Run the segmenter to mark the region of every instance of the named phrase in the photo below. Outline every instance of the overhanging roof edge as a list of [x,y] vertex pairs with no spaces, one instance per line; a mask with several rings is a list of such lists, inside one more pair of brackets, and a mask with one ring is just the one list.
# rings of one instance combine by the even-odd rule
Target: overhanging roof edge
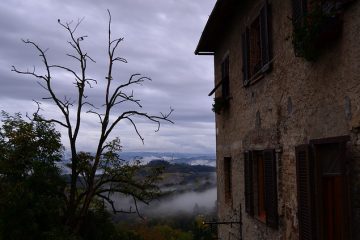
[[[195,50],[196,55],[206,55],[201,53],[214,53],[217,41],[215,41],[216,36],[219,36],[219,32],[223,31],[223,26],[220,22],[225,22],[232,14],[234,9],[234,5],[237,5],[239,0],[217,0],[213,9],[210,15],[202,33],[197,46]],[[210,55],[212,54],[205,54]]]

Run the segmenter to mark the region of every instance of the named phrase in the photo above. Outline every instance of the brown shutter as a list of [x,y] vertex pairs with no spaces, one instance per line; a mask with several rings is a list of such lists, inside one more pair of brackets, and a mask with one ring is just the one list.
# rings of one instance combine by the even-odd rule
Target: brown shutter
[[248,214],[252,216],[254,215],[254,205],[253,201],[254,197],[253,190],[253,166],[252,155],[250,151],[248,151],[244,153],[244,172],[245,192],[245,209]]
[[232,166],[231,157],[225,157],[224,160],[224,176],[225,200],[227,202],[231,202],[232,196]]
[[270,20],[269,16],[269,12],[270,6],[266,3],[260,12],[260,30],[261,36],[260,34],[261,46],[261,58],[262,72],[264,72],[268,70],[270,66],[269,64],[270,60],[270,37],[269,20]]
[[306,14],[307,10],[307,0],[292,0],[292,6],[293,14],[292,16],[293,24],[302,24],[304,15]]
[[351,227],[350,228],[351,218],[351,214],[348,214],[352,211],[349,207],[349,185],[350,187],[349,178],[349,174],[350,172],[346,146],[346,141],[342,142],[341,142],[339,148],[340,146],[339,152],[340,150],[340,156],[342,164],[343,176],[344,180],[343,185],[344,195],[343,199],[344,207],[345,214],[343,215],[344,217],[344,226],[343,224],[344,239],[351,239],[350,235],[350,231]]
[[242,35],[242,60],[243,82],[244,86],[247,86],[249,82],[249,56],[249,30],[247,27]]
[[351,3],[356,1],[354,0],[337,0],[337,3],[341,3],[343,8],[345,5],[346,7],[346,5]]
[[313,193],[314,185],[314,162],[311,157],[309,149],[309,145],[301,145],[296,147],[296,159],[297,181],[298,208],[299,232],[299,240],[310,240],[315,239],[315,225],[314,192]]
[[264,162],[264,172],[265,194],[265,199],[266,217],[266,221],[267,225],[274,228],[278,228],[278,215],[277,192],[277,172],[275,152],[274,150],[263,150]]
[[222,64],[222,96],[225,98],[229,97],[230,93],[229,84],[229,56],[227,56],[224,60]]

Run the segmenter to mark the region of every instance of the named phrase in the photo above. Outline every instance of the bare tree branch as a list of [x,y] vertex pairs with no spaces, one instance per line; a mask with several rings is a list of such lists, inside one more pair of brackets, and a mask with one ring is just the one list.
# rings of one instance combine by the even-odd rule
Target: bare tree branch
[[[77,67],[68,67],[56,64],[49,64],[46,54],[47,49],[43,50],[39,45],[29,40],[23,40],[24,43],[30,45],[36,49],[42,61],[45,71],[43,75],[36,73],[35,69],[23,71],[12,66],[12,71],[38,79],[38,85],[49,93],[42,100],[52,100],[62,114],[63,118],[59,119],[52,118],[48,119],[39,116],[40,103],[36,102],[38,106],[37,112],[33,116],[33,120],[56,124],[66,128],[71,152],[71,177],[68,191],[65,195],[68,204],[65,212],[66,224],[76,231],[81,224],[81,219],[87,214],[94,198],[98,197],[107,202],[115,213],[136,213],[141,217],[138,207],[138,201],[147,204],[158,194],[158,189],[154,183],[158,180],[157,175],[144,177],[140,179],[136,174],[140,167],[136,165],[130,166],[122,163],[118,153],[121,149],[120,140],[116,138],[109,142],[109,136],[122,120],[129,121],[140,141],[145,142],[136,122],[137,118],[144,119],[156,125],[155,131],[159,131],[161,123],[174,123],[170,118],[173,111],[172,107],[168,112],[155,115],[135,110],[142,107],[141,100],[136,98],[133,91],[130,87],[140,86],[151,79],[138,73],[133,74],[127,79],[122,82],[113,77],[113,67],[117,62],[127,63],[126,59],[116,55],[119,47],[124,38],[112,38],[111,29],[112,20],[110,11],[108,9],[107,58],[107,74],[103,83],[105,87],[103,104],[101,108],[97,108],[87,99],[88,89],[98,84],[97,80],[89,76],[87,69],[90,65],[97,62],[83,49],[83,43],[88,35],[78,35],[77,31],[84,18],[80,19],[75,23],[58,21],[59,25],[66,31],[70,38],[68,42],[71,52],[65,54],[70,58],[75,60]],[[99,118],[100,126],[100,132],[96,150],[94,155],[77,151],[77,140],[81,130],[82,117],[85,112],[82,108],[87,108],[86,113],[94,114]],[[72,100],[66,96],[59,98],[53,87],[53,73],[58,70],[64,71],[74,77],[68,84],[74,84],[76,91],[76,97]],[[131,209],[127,211],[122,209],[117,210],[111,197],[112,193],[122,193],[132,197],[135,205],[135,210]],[[115,109],[124,103],[133,103],[130,109],[114,115]]]
[[101,194],[97,194],[95,195],[103,199],[110,204],[110,205],[112,209],[114,214],[120,213],[131,214],[137,213],[137,211],[133,211],[131,205],[128,211],[121,209],[120,210],[116,209],[114,202],[112,199],[108,197]]
[[92,110],[88,110],[87,113],[91,113],[97,115],[99,119],[100,123],[103,123],[103,120],[102,115],[97,112],[96,112]]
[[77,81],[81,81],[81,79],[76,73],[76,72],[69,68],[63,66],[57,65],[52,65],[48,67],[51,68],[57,68],[65,70],[73,74],[74,76],[77,80]]

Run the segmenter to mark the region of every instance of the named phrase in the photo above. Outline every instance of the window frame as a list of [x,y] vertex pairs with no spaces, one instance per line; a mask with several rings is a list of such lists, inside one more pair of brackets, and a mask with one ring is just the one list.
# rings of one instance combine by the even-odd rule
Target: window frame
[[224,100],[228,100],[230,97],[230,63],[229,54],[226,54],[221,63],[221,77],[222,93],[222,97]]
[[297,194],[298,206],[299,238],[300,240],[323,239],[324,230],[323,213],[321,207],[323,203],[323,184],[324,171],[323,162],[324,158],[321,153],[322,152],[321,148],[325,148],[325,149],[331,145],[337,145],[341,171],[334,175],[343,177],[342,187],[345,192],[343,196],[343,209],[345,212],[343,219],[342,232],[344,239],[348,239],[351,231],[349,224],[351,221],[349,218],[350,214],[348,181],[349,175],[349,170],[347,164],[349,160],[346,154],[346,143],[351,140],[349,136],[341,136],[337,137],[310,140],[309,144],[300,145],[295,147],[296,165]]
[[231,204],[232,202],[232,162],[232,158],[230,157],[224,157],[223,167],[224,175],[224,195],[225,201],[227,204]]
[[265,178],[264,174],[265,168],[263,153],[263,151],[253,151],[253,167],[254,167],[253,171],[255,176],[254,179],[253,183],[254,187],[254,213],[256,213],[255,218],[262,222],[266,223],[266,217],[265,196]]
[[[276,155],[274,149],[266,149],[264,150],[252,150],[244,152],[244,173],[245,195],[245,210],[248,214],[250,216],[264,223],[268,226],[277,229],[278,227],[278,211],[277,176],[277,172]],[[265,216],[261,216],[262,213],[259,212],[259,203],[258,194],[259,190],[258,188],[259,184],[256,182],[258,178],[258,169],[255,162],[258,161],[259,163],[259,156],[261,156],[263,163],[263,187],[264,185],[263,194],[263,205],[262,205],[265,209]]]
[[[270,24],[271,26],[270,6],[266,0],[264,6],[260,10],[258,15],[246,26],[244,31],[242,34],[242,62],[243,80],[243,84],[245,87],[250,85],[256,82],[262,78],[266,72],[271,71],[271,31]],[[252,27],[256,21],[259,21],[259,38],[258,40],[259,44],[257,50],[252,49],[254,45],[250,41],[252,30],[251,32]],[[258,63],[253,67],[251,63],[252,56],[250,52],[260,52],[260,66],[257,66]],[[250,68],[254,67],[254,69]]]

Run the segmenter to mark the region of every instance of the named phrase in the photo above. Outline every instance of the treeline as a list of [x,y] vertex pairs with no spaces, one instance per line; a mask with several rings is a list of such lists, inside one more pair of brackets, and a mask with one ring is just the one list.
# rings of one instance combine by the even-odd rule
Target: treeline
[[[164,239],[191,240],[210,239],[211,233],[202,223],[199,217],[180,215],[176,217],[156,218],[146,221],[134,221],[130,223],[116,223],[112,214],[108,211],[110,206],[97,197],[92,201],[88,212],[78,220],[82,223],[76,228],[70,229],[69,224],[66,220],[68,199],[66,194],[69,187],[67,179],[62,174],[58,164],[62,157],[63,149],[60,139],[60,135],[55,129],[53,125],[45,122],[23,120],[20,114],[11,116],[3,112],[0,127],[0,240],[100,240],[104,239],[115,240],[145,240],[154,239],[159,240]],[[154,162],[146,166],[147,171],[151,168],[157,169],[158,162]],[[174,167],[185,171],[186,166],[179,164]],[[134,169],[130,168],[121,173],[127,174]],[[165,171],[171,165],[165,165]]]
[[201,215],[180,213],[175,216],[168,216],[163,218],[159,217],[151,218],[150,220],[138,222],[123,222],[116,225],[122,234],[123,239],[148,240],[212,240],[216,235],[216,229],[203,224],[205,218],[209,218],[214,217],[215,212],[211,215],[205,216]]
[[166,173],[193,173],[191,172],[198,173],[215,172],[216,168],[211,166],[201,165],[191,165],[183,163],[169,163],[168,161],[162,160],[153,160],[146,165],[149,167],[162,167],[164,168],[163,172]]

